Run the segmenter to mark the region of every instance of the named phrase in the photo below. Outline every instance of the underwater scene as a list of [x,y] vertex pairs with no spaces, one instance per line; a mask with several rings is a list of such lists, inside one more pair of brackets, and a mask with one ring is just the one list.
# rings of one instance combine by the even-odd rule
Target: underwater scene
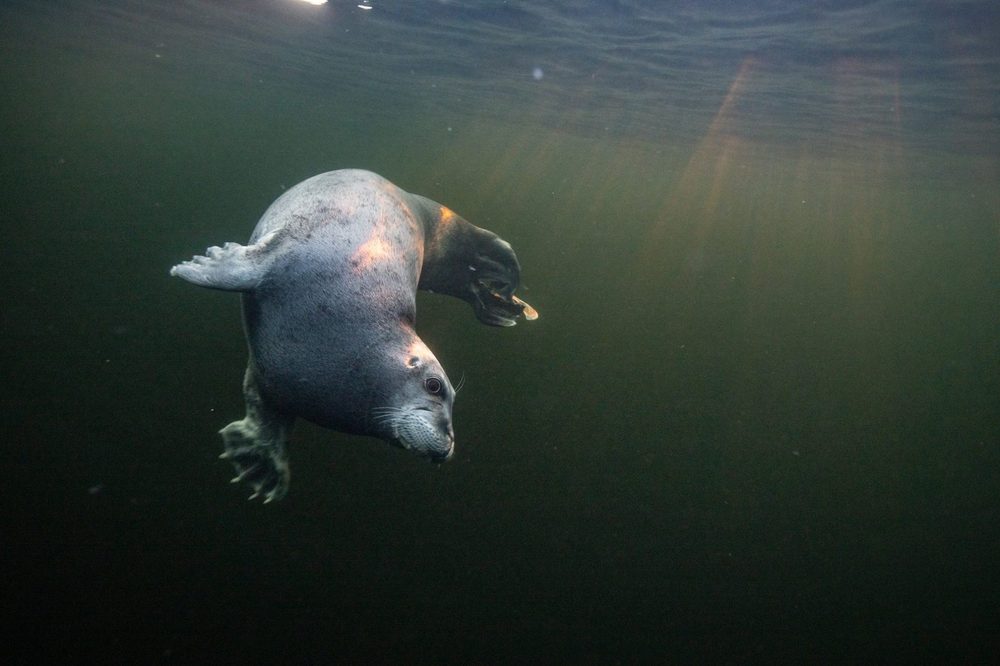
[[128,663],[989,663],[1000,645],[1000,4],[986,0],[349,0],[7,0],[0,5],[0,258],[4,483],[2,608],[9,625],[0,658],[8,664]]

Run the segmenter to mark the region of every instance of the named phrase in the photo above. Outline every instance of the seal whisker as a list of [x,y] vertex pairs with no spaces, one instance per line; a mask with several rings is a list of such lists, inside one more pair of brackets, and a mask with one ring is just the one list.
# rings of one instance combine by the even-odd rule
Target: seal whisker
[[402,408],[396,407],[378,407],[371,410],[373,416],[377,418],[385,418],[399,415],[406,410]]
[[457,395],[461,391],[465,384],[465,380],[466,378],[464,372],[460,378],[458,385],[454,389],[454,393]]
[[371,409],[371,415],[372,421],[380,425],[387,424],[394,427],[400,420],[404,418],[406,411],[408,411],[403,408],[386,406],[384,407],[378,407]]

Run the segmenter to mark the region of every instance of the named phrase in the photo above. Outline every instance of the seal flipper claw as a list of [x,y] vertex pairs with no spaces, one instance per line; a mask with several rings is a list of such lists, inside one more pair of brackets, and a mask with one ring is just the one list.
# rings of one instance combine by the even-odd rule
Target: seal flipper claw
[[228,424],[221,432],[226,449],[225,455],[232,463],[238,475],[229,481],[233,483],[247,482],[255,489],[251,499],[261,496],[265,496],[265,502],[283,498],[288,490],[290,474],[284,443],[284,428],[281,428],[280,438],[273,437],[276,433],[269,433],[246,419]]
[[219,457],[232,463],[237,473],[230,483],[248,482],[254,490],[251,500],[263,495],[265,504],[284,497],[289,487],[290,472],[285,444],[293,419],[274,411],[264,401],[259,392],[252,368],[248,366],[244,381],[244,396],[246,403],[246,416],[241,420],[232,422],[220,431],[226,449]]
[[173,266],[170,270],[170,274],[202,287],[230,291],[251,291],[260,283],[264,276],[270,269],[274,254],[270,251],[283,235],[279,229],[265,235],[249,246],[244,246],[237,243],[227,242],[222,247],[216,246],[209,247],[203,255],[196,255],[192,259]]

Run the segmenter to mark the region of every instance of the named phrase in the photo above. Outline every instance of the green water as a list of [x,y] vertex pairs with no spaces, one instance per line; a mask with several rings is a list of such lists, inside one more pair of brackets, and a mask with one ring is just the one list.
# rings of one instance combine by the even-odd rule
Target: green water
[[[4,649],[17,661],[196,662],[224,655],[255,662],[519,662],[983,660],[998,646],[1000,438],[1000,227],[994,66],[971,72],[968,81],[987,81],[979,135],[941,112],[940,123],[875,130],[853,111],[857,99],[893,97],[881,69],[812,80],[812,92],[846,100],[819,126],[750,123],[737,100],[754,87],[756,64],[721,71],[711,109],[670,126],[644,124],[660,107],[629,107],[618,119],[585,87],[554,101],[471,88],[440,95],[420,80],[457,90],[462,73],[401,73],[384,59],[367,68],[305,47],[293,34],[258,52],[237,21],[222,35],[176,19],[161,5],[77,3],[71,21],[25,2],[1,10],[0,179],[4,452],[4,606],[18,621]],[[315,173],[342,167],[369,168],[510,240],[523,264],[523,296],[542,316],[506,330],[481,327],[464,303],[421,293],[417,328],[455,381],[467,379],[455,405],[456,455],[438,467],[383,444],[298,423],[291,444],[292,484],[288,498],[269,507],[245,502],[246,489],[230,485],[216,430],[243,414],[240,383],[246,356],[236,296],[195,289],[166,275],[171,265],[210,245],[246,239],[262,211],[282,190]],[[230,16],[211,3],[194,3],[208,16]]]

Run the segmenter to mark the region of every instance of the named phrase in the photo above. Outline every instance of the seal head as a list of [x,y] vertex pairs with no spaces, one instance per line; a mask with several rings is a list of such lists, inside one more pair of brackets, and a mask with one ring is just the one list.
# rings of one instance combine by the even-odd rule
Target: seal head
[[370,412],[372,424],[370,434],[436,462],[444,462],[453,454],[455,440],[452,422],[452,414],[455,392],[445,372],[433,353],[417,338],[405,355],[405,359],[397,368],[405,377],[393,384],[397,389],[388,397],[386,404],[373,407]]

